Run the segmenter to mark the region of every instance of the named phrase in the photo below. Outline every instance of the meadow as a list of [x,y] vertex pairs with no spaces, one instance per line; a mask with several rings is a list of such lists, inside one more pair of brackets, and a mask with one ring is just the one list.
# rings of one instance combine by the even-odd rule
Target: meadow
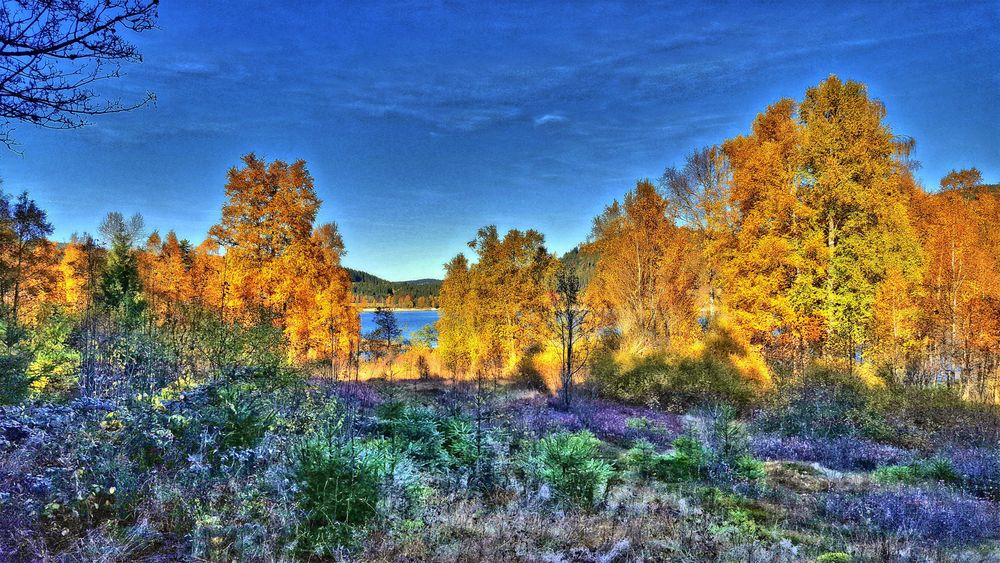
[[456,381],[445,378],[341,381],[241,377],[188,386],[172,385],[155,395],[117,403],[81,398],[64,403],[0,408],[0,489],[3,495],[0,546],[8,559],[99,560],[297,560],[328,558],[368,561],[424,560],[443,561],[631,561],[635,560],[810,561],[924,560],[989,561],[999,557],[1000,419],[996,409],[972,406],[943,391],[867,390],[832,372],[816,372],[778,396],[744,408],[705,403],[684,411],[621,403],[586,388],[568,410],[546,392],[504,380]]

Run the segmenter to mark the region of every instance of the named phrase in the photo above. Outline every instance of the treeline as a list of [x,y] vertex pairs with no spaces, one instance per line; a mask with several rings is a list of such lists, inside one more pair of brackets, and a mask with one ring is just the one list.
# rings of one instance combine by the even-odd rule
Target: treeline
[[389,281],[366,272],[347,268],[351,278],[354,302],[364,307],[429,308],[436,308],[438,304],[438,295],[441,285],[441,280],[425,279],[396,282]]
[[[951,386],[976,399],[997,401],[1000,386],[1000,242],[994,227],[1000,220],[1000,199],[975,168],[947,174],[936,191],[928,191],[915,180],[914,140],[892,131],[884,104],[870,97],[864,85],[831,77],[807,91],[801,101],[784,99],[768,107],[755,118],[749,133],[691,153],[682,166],[668,168],[658,181],[643,180],[595,219],[591,235],[579,251],[565,256],[562,269],[591,277],[581,300],[591,315],[587,348],[594,373],[634,374],[654,356],[671,365],[690,360],[723,364],[742,381],[762,388],[819,364],[829,365],[873,383]],[[561,266],[545,248],[541,233],[512,231],[503,237],[492,227],[481,230],[473,244],[474,262],[461,255],[449,263],[441,292],[440,351],[454,369],[476,371],[490,367],[518,373],[554,357],[552,319],[561,306],[554,279]],[[688,365],[690,377],[701,368]]]
[[56,244],[46,238],[54,231],[45,214],[27,195],[0,198],[0,330],[3,342],[0,402],[14,402],[30,394],[81,392],[90,396],[159,389],[180,381],[210,378],[252,368],[278,372],[286,367],[313,361],[325,361],[336,371],[356,360],[360,320],[352,299],[349,274],[339,263],[345,247],[335,224],[315,224],[320,203],[304,163],[265,162],[251,154],[229,172],[221,218],[197,247],[172,232],[144,234],[143,217],[109,213],[100,228],[100,237],[74,235],[67,244]]

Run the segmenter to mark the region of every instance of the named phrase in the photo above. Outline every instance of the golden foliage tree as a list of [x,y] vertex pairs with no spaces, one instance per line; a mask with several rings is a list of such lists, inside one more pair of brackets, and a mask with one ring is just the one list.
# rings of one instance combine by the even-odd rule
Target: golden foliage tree
[[475,240],[468,243],[478,258],[471,266],[461,254],[446,266],[446,276],[441,292],[441,318],[438,325],[440,352],[450,370],[459,371],[464,367],[496,371],[513,368],[532,348],[544,341],[549,281],[557,262],[544,246],[544,237],[535,230],[511,230],[501,238],[495,226],[480,228]]
[[987,393],[987,375],[997,369],[997,352],[1000,341],[1000,238],[996,233],[996,226],[1000,218],[1000,203],[995,195],[980,189],[980,174],[974,169],[949,173],[941,182],[941,192],[923,197],[918,212],[921,235],[928,263],[923,287],[922,318],[922,331],[927,343],[923,371],[934,374],[948,385],[962,381],[974,380],[981,396]]
[[696,322],[697,253],[689,230],[675,225],[666,200],[648,180],[638,181],[634,190],[626,194],[622,203],[615,201],[595,220],[590,240],[584,250],[599,255],[594,276],[587,288],[587,300],[594,312],[603,317],[605,323],[617,327],[621,332],[623,345],[635,353],[662,345],[667,347],[687,342],[693,333]]
[[92,304],[98,278],[102,268],[101,261],[101,252],[93,238],[88,235],[81,237],[74,235],[69,243],[65,245],[59,265],[59,271],[61,275],[62,295],[58,301],[63,304],[72,312],[79,313],[85,310]]
[[[314,231],[314,224],[320,204],[304,160],[288,164],[279,160],[268,164],[250,153],[243,158],[243,167],[230,169],[226,189],[227,202],[223,206],[221,222],[210,229],[210,239],[225,249],[221,266],[222,285],[220,293],[221,308],[227,319],[238,320],[269,318],[283,327],[293,357],[302,360],[347,355],[356,341],[359,322],[357,312],[351,305],[350,278],[340,264],[343,242],[334,225],[324,225]],[[201,275],[215,262],[205,247],[196,274]]]
[[816,87],[808,89],[798,112],[802,124],[801,163],[801,199],[811,211],[811,218],[802,234],[804,246],[825,244],[822,269],[810,275],[811,288],[824,294],[818,311],[809,311],[807,304],[803,312],[818,314],[825,320],[826,336],[824,344],[827,355],[846,357],[849,366],[853,364],[864,344],[871,340],[875,297],[888,271],[896,271],[914,288],[919,281],[921,272],[921,250],[908,216],[909,202],[902,178],[904,167],[899,158],[900,145],[884,120],[886,113],[883,103],[870,98],[864,85],[851,81],[843,82],[833,75]]

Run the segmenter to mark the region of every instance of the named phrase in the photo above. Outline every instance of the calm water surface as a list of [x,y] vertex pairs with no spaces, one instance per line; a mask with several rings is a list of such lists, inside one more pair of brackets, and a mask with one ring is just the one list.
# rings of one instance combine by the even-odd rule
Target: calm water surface
[[[430,310],[426,311],[395,311],[394,313],[403,332],[403,337],[408,340],[412,334],[428,324],[433,324],[439,319],[439,313],[435,310]],[[362,334],[366,334],[376,329],[374,321],[374,312],[361,312],[361,328]]]

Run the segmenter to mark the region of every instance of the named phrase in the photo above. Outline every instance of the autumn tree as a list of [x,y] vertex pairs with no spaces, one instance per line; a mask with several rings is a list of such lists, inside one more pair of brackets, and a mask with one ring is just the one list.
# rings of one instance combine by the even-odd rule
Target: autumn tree
[[463,254],[459,254],[445,265],[445,274],[439,296],[440,304],[439,318],[436,325],[439,336],[438,341],[438,351],[446,368],[456,377],[464,374],[471,366],[473,358],[472,341],[474,337],[472,318],[473,307],[472,282],[469,262]]
[[320,202],[315,193],[312,179],[301,160],[290,165],[280,160],[268,164],[251,153],[242,158],[244,167],[230,169],[225,190],[227,200],[223,206],[221,221],[210,229],[209,236],[225,249],[226,271],[225,307],[239,315],[254,314],[274,304],[274,296],[269,283],[283,276],[280,260],[295,243],[301,245],[310,239]]
[[935,380],[942,380],[947,386],[978,379],[978,395],[986,394],[986,376],[995,369],[996,344],[1000,341],[997,330],[1000,296],[1000,261],[997,257],[1000,239],[995,233],[995,226],[1000,218],[1000,206],[995,195],[979,190],[981,178],[976,169],[950,172],[941,182],[941,191],[921,198],[918,213],[920,230],[927,261],[921,306],[921,330],[927,341],[927,364],[921,367]]
[[250,153],[243,158],[243,168],[232,168],[229,172],[221,221],[210,229],[210,238],[223,248],[221,311],[230,320],[272,319],[282,326],[289,341],[290,352],[294,359],[316,359],[347,354],[356,342],[359,323],[356,310],[351,306],[350,278],[339,262],[344,250],[342,239],[334,224],[313,228],[320,202],[314,191],[313,180],[302,160],[289,164],[279,160],[268,164]]
[[501,238],[495,226],[488,226],[479,230],[475,239],[469,243],[478,260],[471,265],[461,254],[446,266],[446,276],[441,292],[441,318],[438,325],[440,350],[446,364],[453,368],[470,367],[477,371],[495,372],[505,369],[510,370],[544,339],[547,310],[548,281],[555,268],[555,259],[544,246],[544,237],[535,230],[511,230]]
[[909,220],[907,194],[902,188],[899,143],[884,119],[886,114],[884,104],[870,98],[864,85],[832,76],[815,87],[809,88],[797,112],[802,128],[800,184],[802,201],[811,211],[811,217],[800,236],[806,253],[822,244],[824,268],[809,275],[810,289],[823,292],[818,311],[803,310],[802,314],[818,314],[825,320],[825,345],[826,354],[844,356],[852,367],[863,343],[870,341],[875,297],[888,270],[896,269],[912,288],[919,282],[921,270],[921,250]]
[[38,288],[35,283],[41,278],[49,276],[55,258],[52,246],[46,237],[52,233],[53,228],[44,211],[24,191],[11,203],[5,195],[0,195],[0,239],[6,239],[0,247],[3,251],[0,269],[4,275],[3,285],[0,287],[5,303],[9,301],[11,311],[10,316],[16,323],[23,319],[20,310],[26,289],[31,293],[37,293]]
[[774,358],[778,346],[791,343],[796,351],[797,365],[801,368],[805,346],[819,339],[818,328],[821,322],[804,303],[809,303],[814,293],[801,287],[809,287],[810,273],[817,270],[815,249],[809,248],[801,238],[803,226],[810,218],[810,211],[800,200],[798,157],[801,132],[794,118],[795,104],[786,99],[772,105],[755,119],[750,134],[727,140],[722,148],[732,172],[725,206],[716,204],[708,214],[725,233],[715,237],[716,244],[710,248],[718,267],[727,317],[731,324],[734,337]]
[[72,312],[79,313],[89,308],[93,303],[100,273],[103,269],[103,254],[97,244],[91,236],[86,234],[80,237],[74,234],[69,242],[65,245],[59,267],[62,280],[62,297],[61,302]]
[[220,319],[222,318],[225,270],[225,259],[220,253],[220,245],[209,237],[190,252],[191,267],[189,272],[193,291],[193,299],[194,303],[205,309],[219,312]]
[[590,240],[585,249],[599,256],[594,276],[587,289],[587,299],[596,313],[604,318],[604,324],[617,327],[621,332],[623,344],[636,353],[662,346],[678,345],[690,339],[696,322],[695,292],[699,272],[692,262],[698,259],[689,230],[676,226],[667,201],[648,180],[642,180],[621,202],[615,201],[595,220]]
[[974,168],[959,170],[953,170],[946,175],[940,182],[940,187],[942,192],[947,192],[952,191],[957,192],[968,198],[972,198],[976,196],[976,191],[982,184],[982,175],[978,168]]
[[190,253],[177,237],[175,232],[171,230],[162,241],[156,232],[150,235],[145,252],[140,255],[141,270],[147,299],[160,321],[180,322],[180,309],[193,300],[194,292],[190,269],[191,260]]

